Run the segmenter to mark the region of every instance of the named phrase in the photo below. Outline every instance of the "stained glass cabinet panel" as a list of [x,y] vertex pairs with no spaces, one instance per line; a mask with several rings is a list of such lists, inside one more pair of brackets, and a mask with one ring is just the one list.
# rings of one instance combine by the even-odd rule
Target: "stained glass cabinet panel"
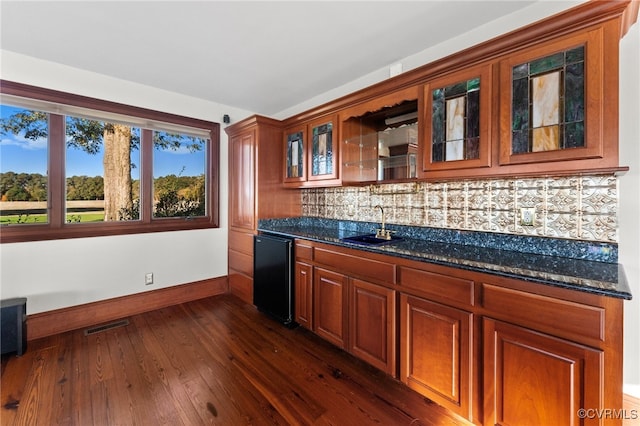
[[306,126],[298,126],[298,127],[287,129],[284,132],[285,173],[284,178],[284,183],[301,182],[306,181],[307,171],[306,157],[307,141],[307,131]]
[[339,174],[338,165],[339,147],[337,135],[337,125],[338,119],[334,116],[329,116],[312,121],[308,124],[309,142],[307,181],[332,180],[338,179]]
[[603,157],[603,143],[601,135],[603,113],[599,108],[606,96],[602,89],[604,76],[602,55],[603,45],[602,29],[595,30],[525,50],[500,62],[500,165],[517,164]]
[[491,111],[492,81],[491,65],[484,65],[448,75],[430,82],[424,86],[425,136],[422,147],[423,171],[484,167],[490,166],[491,139],[490,134],[492,115]]

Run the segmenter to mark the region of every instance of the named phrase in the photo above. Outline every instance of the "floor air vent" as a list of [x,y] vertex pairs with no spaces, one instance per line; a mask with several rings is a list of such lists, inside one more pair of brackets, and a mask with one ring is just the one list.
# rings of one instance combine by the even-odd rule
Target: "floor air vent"
[[126,320],[121,320],[114,322],[102,325],[89,328],[84,331],[84,335],[86,336],[98,333],[116,328],[125,326],[129,325],[129,321],[125,319]]

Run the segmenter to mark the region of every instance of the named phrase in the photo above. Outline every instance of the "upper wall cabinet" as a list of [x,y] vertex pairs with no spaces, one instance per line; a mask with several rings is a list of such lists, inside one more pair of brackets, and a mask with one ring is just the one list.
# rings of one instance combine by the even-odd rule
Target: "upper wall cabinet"
[[415,179],[418,173],[417,158],[419,135],[418,86],[393,93],[368,102],[357,105],[340,113],[342,132],[342,179],[343,183],[357,183]]
[[301,187],[373,183],[416,179],[437,180],[586,173],[616,173],[628,169],[619,163],[619,91],[627,89],[619,86],[619,41],[637,20],[640,2],[633,0],[588,1],[568,10],[411,70],[288,119],[286,126],[294,127],[285,138],[287,162],[285,185]]
[[[602,158],[617,151],[617,139],[607,138],[603,131],[604,120],[607,114],[605,99],[609,96],[617,97],[617,87],[606,84],[604,51],[605,27],[599,26],[591,30],[553,42],[541,44],[508,57],[500,62],[500,102],[501,106],[500,123],[500,164],[520,164],[596,158]],[[617,114],[610,117],[617,122]],[[610,48],[617,50],[617,37],[616,44]],[[610,145],[614,151],[607,150]]]
[[485,167],[491,166],[492,76],[491,65],[487,64],[462,71],[431,81],[424,86],[425,136],[422,148],[422,171]]
[[307,123],[285,129],[284,136],[285,174],[283,180],[286,186],[296,187],[319,186],[330,186],[340,184],[338,163],[340,157],[338,138],[337,116],[331,115],[313,120]]

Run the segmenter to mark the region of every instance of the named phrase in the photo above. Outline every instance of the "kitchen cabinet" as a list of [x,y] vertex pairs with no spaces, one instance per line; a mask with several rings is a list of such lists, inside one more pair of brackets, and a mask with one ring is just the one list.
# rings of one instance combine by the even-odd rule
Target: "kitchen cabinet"
[[285,165],[284,184],[294,184],[291,186],[297,186],[301,183],[307,181],[307,163],[306,159],[307,145],[307,127],[303,125],[289,128],[284,131],[284,141]]
[[308,241],[296,240],[296,299],[301,305],[296,307],[298,322],[305,327],[311,329],[318,335],[366,362],[395,377],[396,373],[396,292],[392,288],[396,267],[385,262],[354,256],[354,252]]
[[229,196],[229,227],[250,230],[255,229],[256,220],[254,212],[255,208],[256,189],[254,184],[255,180],[255,147],[257,135],[253,128],[247,131],[230,137],[229,144],[229,166],[230,172],[229,187],[230,191]]
[[[620,40],[637,19],[637,2],[621,1],[585,2],[569,10],[439,59],[287,119],[287,126],[305,125],[318,117],[339,116],[340,131],[333,136],[340,138],[340,179],[329,176],[319,179],[317,186],[361,184],[412,180],[445,180],[582,173],[615,173],[627,170],[619,162],[619,89],[619,47]],[[314,135],[307,129],[308,145]],[[317,179],[306,177],[308,185]]]
[[[505,165],[595,159],[603,164],[617,165],[617,136],[608,129],[610,123],[617,121],[617,84],[605,71],[605,67],[617,62],[618,40],[618,27],[613,21],[588,28],[578,33],[536,45],[512,54],[500,61],[500,164]],[[616,99],[616,103],[610,102],[609,97]]]
[[395,322],[396,313],[395,291],[385,287],[322,268],[316,267],[313,272],[314,282],[314,300],[313,304],[314,320],[314,332],[332,343],[390,375],[395,376],[396,365]]
[[395,376],[396,372],[396,311],[395,290],[355,278],[350,280],[349,323],[349,352],[390,375]]
[[604,375],[603,367],[605,359],[603,351],[521,327],[484,317],[484,391],[485,409],[484,424],[544,425],[548,424],[563,425],[598,423],[597,419],[582,419],[579,414],[583,408],[601,407],[600,392]]
[[415,179],[418,173],[417,156],[419,136],[418,87],[414,86],[349,108],[340,113],[342,132],[342,183],[357,183]]
[[347,349],[348,294],[348,277],[345,275],[321,268],[316,267],[313,272],[314,278],[314,304],[313,308],[314,316],[314,329],[315,333],[339,347],[343,349]]
[[475,305],[476,283],[466,274],[461,274],[452,268],[439,268],[434,270],[414,264],[415,265],[399,267],[400,300],[400,380],[408,386],[432,400],[466,418],[471,420],[479,417],[478,404],[473,398],[478,395],[477,355],[479,350],[474,323],[475,316],[472,311]]
[[611,416],[601,419],[583,419],[579,418],[580,409],[602,409],[606,407],[622,407],[621,369],[622,365],[622,300],[587,294],[571,294],[555,287],[537,294],[521,282],[487,280],[482,283],[483,298],[482,305],[486,312],[483,318],[483,334],[484,420],[486,424],[614,424],[620,424],[620,420]]
[[287,128],[284,132],[284,185],[288,187],[333,186],[340,184],[339,162],[340,152],[338,141],[339,126],[336,114],[321,117]]
[[[590,419],[578,419],[579,409],[602,410],[609,407],[622,407],[622,343],[623,299],[536,283],[531,281],[426,262],[348,247],[298,239],[296,246],[297,270],[296,286],[306,292],[304,312],[313,312],[312,330],[320,336],[392,376],[425,397],[476,424],[553,424],[558,425],[589,424]],[[620,425],[620,419],[608,418],[601,422],[606,425]],[[309,301],[308,293],[313,292],[313,301]]]
[[313,246],[304,240],[296,240],[294,249],[295,261],[294,281],[295,313],[295,321],[301,326],[310,330],[314,330],[313,311],[314,298],[313,267],[312,263],[313,253]]
[[424,85],[425,136],[422,148],[422,172],[427,173],[431,170],[446,170],[468,168],[489,167],[491,163],[491,131],[493,118],[492,109],[492,64],[488,63],[459,71],[431,81]]
[[297,261],[295,265],[295,321],[301,326],[313,331],[313,267],[306,263]]
[[400,323],[401,379],[403,383],[434,401],[467,418],[471,416],[471,393],[473,388],[471,382],[473,338],[473,315],[469,312],[402,293],[400,297],[401,318]]
[[339,184],[339,166],[338,168],[340,154],[338,140],[338,125],[337,116],[333,115],[326,117],[322,117],[309,122],[308,127],[309,138],[308,157],[308,181],[313,182],[321,182],[326,185],[329,184]]
[[229,142],[229,201],[228,276],[230,292],[249,303],[253,303],[253,237],[257,232],[258,219],[300,215],[301,209],[299,201],[299,195],[282,187],[282,162],[281,145],[282,131],[279,121],[260,116],[253,116],[225,128]]

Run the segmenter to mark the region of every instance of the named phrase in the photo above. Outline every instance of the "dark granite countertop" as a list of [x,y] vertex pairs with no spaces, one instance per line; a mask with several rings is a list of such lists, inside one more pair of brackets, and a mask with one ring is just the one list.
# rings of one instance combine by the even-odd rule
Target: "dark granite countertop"
[[632,296],[622,265],[617,263],[617,245],[537,237],[524,237],[500,234],[392,225],[388,225],[402,240],[375,246],[369,246],[343,242],[341,238],[375,232],[376,223],[302,217],[260,220],[258,231],[332,244],[340,246],[476,271],[585,292],[630,300]]

